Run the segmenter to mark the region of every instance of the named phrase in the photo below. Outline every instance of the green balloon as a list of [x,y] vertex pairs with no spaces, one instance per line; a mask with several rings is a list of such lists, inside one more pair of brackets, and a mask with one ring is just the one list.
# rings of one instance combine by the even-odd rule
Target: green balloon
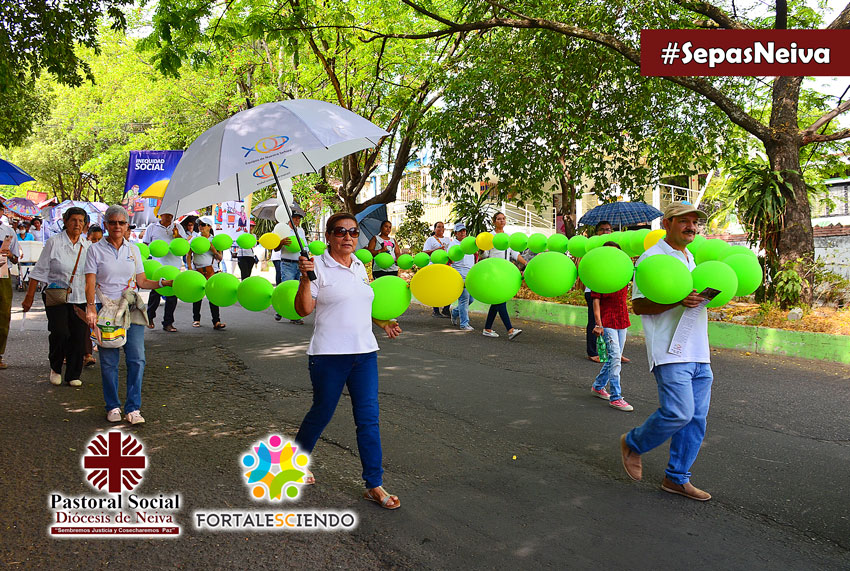
[[580,235],[576,235],[569,239],[568,244],[568,250],[570,254],[577,258],[582,258],[586,253],[586,249],[588,240],[586,236]]
[[455,244],[449,248],[448,255],[449,259],[453,261],[460,261],[465,255],[460,245]]
[[257,243],[257,239],[255,235],[249,232],[245,232],[238,236],[236,241],[239,247],[243,249],[252,249]]
[[727,258],[736,255],[740,255],[742,254],[750,256],[757,261],[757,254],[747,247],[742,245],[733,245],[726,249],[721,252],[719,260],[723,261]]
[[192,270],[188,270],[180,273],[174,280],[173,290],[178,299],[187,303],[192,303],[202,300],[205,295],[206,278],[199,272]]
[[589,252],[593,250],[602,246],[608,239],[608,235],[594,235],[589,238],[586,247],[586,251]]
[[288,245],[284,245],[283,248],[287,250],[288,252],[292,253],[296,253],[300,252],[298,240],[294,234],[287,237],[290,238],[290,242]]
[[423,252],[418,252],[413,258],[413,262],[418,268],[422,268],[430,264],[430,257],[427,253]]
[[198,254],[203,254],[209,251],[211,246],[210,240],[208,238],[201,236],[197,236],[190,241],[190,247],[193,253]]
[[237,291],[237,299],[242,307],[250,311],[262,311],[270,306],[274,288],[270,282],[263,276],[251,276],[242,281],[239,285]]
[[363,248],[355,251],[355,255],[362,263],[367,265],[373,261],[373,256],[367,249]]
[[493,240],[493,247],[499,250],[504,250],[508,249],[510,240],[510,236],[506,233],[502,232],[503,233],[495,233]]
[[564,234],[557,233],[550,236],[547,242],[547,246],[549,251],[560,253],[565,253],[568,248],[568,244],[569,240]]
[[374,297],[372,305],[372,317],[376,319],[383,320],[395,319],[405,312],[411,303],[411,291],[406,281],[400,277],[394,276],[385,276],[373,281],[370,285],[374,292]]
[[153,280],[157,269],[159,269],[162,265],[158,260],[152,259],[148,259],[143,262],[143,266],[145,271],[145,274],[148,279]]
[[205,288],[206,296],[209,302],[220,307],[226,307],[234,305],[237,301],[237,293],[240,283],[237,277],[229,273],[221,272],[213,275],[206,283]]
[[763,271],[760,263],[757,257],[751,254],[746,254],[741,253],[723,258],[722,262],[728,265],[735,273],[738,280],[738,287],[735,294],[737,296],[748,296],[755,292],[761,284],[763,280]]
[[617,248],[611,247],[598,247],[585,255],[581,260],[578,267],[578,273],[583,283],[594,292],[601,293],[612,293],[618,291],[627,285],[631,280],[635,269],[628,254]]
[[695,263],[698,265],[706,261],[710,261],[719,260],[723,252],[731,246],[728,243],[721,239],[707,239],[694,253],[693,251]]
[[646,228],[635,231],[629,239],[629,246],[628,253],[633,256],[639,256],[645,252],[644,242],[646,237],[652,230]]
[[721,291],[707,306],[712,308],[722,306],[729,302],[736,293],[738,288],[738,280],[735,271],[726,263],[714,260],[711,260],[698,264],[692,272],[693,282],[693,287],[698,293],[709,287]]
[[[180,272],[178,268],[171,266],[163,265],[157,269],[154,274],[154,280],[157,281],[161,279],[168,280],[174,280]],[[173,287],[169,286],[161,287],[155,289],[161,296],[170,296],[174,295]]]
[[527,246],[528,242],[528,238],[525,233],[519,232],[510,235],[509,244],[511,249],[517,252],[521,252],[525,250]]
[[148,246],[143,243],[139,242],[135,244],[139,251],[141,256],[141,260],[147,260],[150,256],[150,251]]
[[326,244],[320,240],[315,240],[309,244],[309,249],[310,253],[316,256],[323,254],[326,248]]
[[687,249],[693,254],[695,254],[701,246],[705,243],[707,239],[702,234],[696,234],[693,241],[687,245]]
[[487,304],[497,304],[505,302],[513,298],[518,292],[522,283],[522,277],[516,266],[509,261],[502,258],[488,258],[472,266],[466,277],[465,285],[470,295],[475,299]]
[[299,285],[299,280],[288,280],[281,283],[274,288],[271,299],[271,304],[278,315],[290,320],[298,320],[302,317],[295,311],[294,302]]
[[439,249],[432,252],[430,259],[433,264],[446,264],[449,259],[448,254],[445,250]]
[[411,269],[414,264],[414,257],[408,254],[403,254],[397,259],[397,264],[399,268],[404,270]]
[[461,241],[461,248],[465,254],[473,254],[478,251],[478,247],[474,236],[468,236]]
[[174,238],[169,245],[170,252],[176,256],[180,257],[185,255],[189,252],[190,246],[189,242],[183,238]]
[[648,300],[661,304],[667,304],[678,303],[690,294],[693,289],[693,281],[690,270],[682,261],[672,256],[664,255],[653,255],[642,260],[638,265],[635,271],[635,280],[637,286]]
[[163,240],[158,239],[152,241],[149,246],[149,250],[151,255],[157,258],[165,257],[169,252],[169,244]]
[[393,265],[395,261],[391,254],[387,252],[383,252],[374,257],[374,261],[377,266],[381,269],[386,269]]
[[608,240],[613,241],[622,247],[622,243],[621,243],[625,236],[625,232],[621,231],[615,231],[608,235]]
[[528,249],[530,249],[532,253],[540,253],[545,251],[548,242],[547,238],[544,234],[540,233],[536,233],[529,236],[528,241]]
[[213,247],[220,252],[227,250],[232,246],[233,241],[231,237],[226,234],[222,233],[213,237],[212,242]]
[[555,251],[551,251],[537,255],[529,261],[524,273],[525,284],[535,293],[543,297],[556,297],[564,294],[571,289],[577,279],[577,269],[573,261],[562,253]]

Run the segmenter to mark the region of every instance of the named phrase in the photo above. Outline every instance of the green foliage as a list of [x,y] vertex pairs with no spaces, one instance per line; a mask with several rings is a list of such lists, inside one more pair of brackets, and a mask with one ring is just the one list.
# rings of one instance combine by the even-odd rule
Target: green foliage
[[408,249],[410,254],[414,254],[420,252],[429,234],[430,230],[428,223],[421,220],[424,213],[424,208],[422,202],[418,200],[413,200],[406,205],[405,216],[402,222],[399,226],[396,232],[396,238],[400,244],[405,245]]
[[497,212],[497,208],[491,201],[488,193],[478,193],[473,191],[465,193],[459,193],[455,195],[452,204],[452,215],[455,222],[464,222],[467,228],[467,232],[469,236],[476,236],[480,233],[489,230],[492,225],[492,216]]
[[797,268],[797,263],[791,263],[783,266],[774,278],[774,282],[776,295],[782,309],[786,309],[790,306],[795,305],[799,301],[802,290],[803,281]]

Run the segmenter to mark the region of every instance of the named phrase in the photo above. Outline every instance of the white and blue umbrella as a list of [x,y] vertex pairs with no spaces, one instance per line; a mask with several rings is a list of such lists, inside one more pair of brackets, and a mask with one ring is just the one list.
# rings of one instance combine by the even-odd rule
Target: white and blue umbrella
[[0,159],[0,185],[18,185],[35,180],[35,179],[16,165],[6,160]]
[[595,207],[582,216],[578,225],[596,225],[602,221],[607,221],[613,226],[625,226],[642,223],[649,223],[656,218],[663,216],[661,211],[643,202],[612,202]]

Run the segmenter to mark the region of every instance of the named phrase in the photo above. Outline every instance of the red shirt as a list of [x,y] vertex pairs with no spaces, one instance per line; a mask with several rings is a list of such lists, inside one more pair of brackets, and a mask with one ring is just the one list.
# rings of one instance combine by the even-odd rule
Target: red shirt
[[600,314],[603,327],[615,329],[625,329],[629,327],[630,323],[627,302],[627,293],[628,285],[619,291],[608,294],[602,294],[595,292],[591,292],[591,299],[600,299]]

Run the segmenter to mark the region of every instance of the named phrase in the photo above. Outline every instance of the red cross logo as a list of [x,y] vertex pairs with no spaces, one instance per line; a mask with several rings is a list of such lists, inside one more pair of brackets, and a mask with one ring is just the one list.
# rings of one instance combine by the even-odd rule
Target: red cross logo
[[101,490],[108,487],[107,492],[112,493],[119,493],[123,490],[130,491],[136,487],[142,480],[142,473],[146,466],[146,457],[144,453],[142,443],[132,435],[125,435],[119,431],[110,431],[106,437],[101,434],[94,437],[86,447],[90,453],[83,456],[83,468],[88,472],[87,479],[93,487]]

